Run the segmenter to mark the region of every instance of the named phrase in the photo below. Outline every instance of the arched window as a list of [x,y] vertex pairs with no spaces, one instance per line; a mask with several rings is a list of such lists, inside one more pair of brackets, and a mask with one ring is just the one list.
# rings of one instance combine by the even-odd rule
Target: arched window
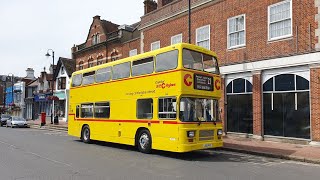
[[252,84],[246,79],[242,78],[238,78],[233,80],[228,84],[226,89],[227,95],[227,131],[231,132],[235,132],[252,134],[253,130],[253,124],[252,101]]
[[310,113],[309,90],[309,81],[303,77],[296,74],[281,74],[270,78],[264,82],[263,87],[263,104],[264,126],[265,134],[267,135],[289,137],[301,138],[310,139]]
[[92,59],[89,59],[88,62],[88,68],[95,66],[94,65],[94,63]]
[[112,54],[111,52],[111,61],[114,61],[118,59],[118,53],[117,52],[113,52]]
[[83,65],[83,61],[80,61],[79,64],[79,70],[80,70],[84,69]]
[[98,55],[97,58],[97,65],[100,65],[104,63],[103,58],[102,60],[103,56],[102,55]]

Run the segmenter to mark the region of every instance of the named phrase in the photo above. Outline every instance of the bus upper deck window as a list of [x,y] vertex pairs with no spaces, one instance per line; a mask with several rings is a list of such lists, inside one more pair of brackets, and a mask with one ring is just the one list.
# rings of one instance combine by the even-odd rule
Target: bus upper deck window
[[167,52],[157,55],[156,58],[156,72],[166,71],[167,70],[171,70],[177,68],[178,62],[178,50],[174,50],[172,51]]

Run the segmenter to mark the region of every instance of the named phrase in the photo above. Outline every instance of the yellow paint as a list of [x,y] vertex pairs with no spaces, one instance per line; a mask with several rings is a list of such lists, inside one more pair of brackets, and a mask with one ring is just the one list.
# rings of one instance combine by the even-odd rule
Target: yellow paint
[[[208,76],[213,76],[214,82],[217,80],[221,82],[220,75],[188,69],[184,69],[182,63],[182,49],[185,48],[208,54],[216,57],[215,53],[197,46],[183,43],[166,47],[161,49],[116,61],[75,72],[72,76],[125,62],[132,61],[152,56],[175,49],[179,50],[178,68],[160,73],[153,73],[149,75],[134,77],[118,80],[112,80],[107,82],[79,87],[71,87],[70,92],[70,98],[68,124],[68,134],[72,136],[80,137],[82,128],[85,124],[89,125],[91,133],[91,139],[131,145],[135,145],[135,136],[139,128],[146,128],[150,131],[152,138],[152,148],[155,149],[176,152],[185,152],[202,149],[220,147],[223,145],[222,138],[218,138],[216,131],[223,128],[221,123],[214,124],[213,122],[187,124],[180,121],[178,110],[176,120],[164,120],[158,118],[158,97],[177,97],[177,109],[179,108],[180,96],[211,98],[219,99],[221,96],[221,89],[212,91],[196,90],[193,88],[193,73],[199,73]],[[103,101],[110,101],[110,119],[104,119],[92,118],[88,119],[79,119],[75,118],[76,106],[82,103],[93,103]],[[137,99],[148,99],[153,98],[153,114],[152,119],[137,119],[136,114],[136,109]],[[214,135],[213,140],[203,141],[199,140],[199,130],[214,130]],[[189,142],[187,135],[187,130],[192,130],[196,131],[193,142]],[[183,80],[187,74],[186,82],[192,84],[188,87]]]

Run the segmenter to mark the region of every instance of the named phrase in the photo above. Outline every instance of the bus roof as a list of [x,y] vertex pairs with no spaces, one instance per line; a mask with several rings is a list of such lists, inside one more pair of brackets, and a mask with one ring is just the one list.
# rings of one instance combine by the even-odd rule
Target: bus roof
[[180,49],[185,48],[198,51],[203,53],[212,55],[212,56],[216,57],[216,53],[205,48],[191,44],[185,43],[180,43],[176,44],[168,46],[155,50],[147,52],[140,54],[138,54],[134,56],[128,57],[118,60],[111,62],[106,63],[96,66],[88,68],[81,70],[75,71],[72,75],[72,76],[83,73],[90,72],[97,70],[97,68],[102,68],[111,66],[119,64],[126,62],[130,62],[134,60],[138,60],[144,58],[154,56],[155,54],[159,54],[165,52],[176,49]]

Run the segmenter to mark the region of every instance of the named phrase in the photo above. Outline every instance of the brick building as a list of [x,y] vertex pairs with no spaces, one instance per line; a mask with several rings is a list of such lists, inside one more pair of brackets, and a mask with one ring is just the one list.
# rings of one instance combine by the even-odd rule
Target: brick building
[[90,67],[104,63],[116,60],[121,58],[128,57],[130,51],[134,55],[139,53],[140,41],[140,34],[137,28],[140,23],[136,23],[132,25],[118,25],[106,20],[101,20],[99,16],[94,16],[93,21],[90,27],[86,41],[82,44],[76,45],[72,48],[72,59],[76,59],[76,68],[77,70]]
[[[320,142],[320,89],[319,85],[320,77],[320,0],[315,0],[209,0],[191,0],[191,42],[217,52],[223,78],[224,95],[220,103],[226,131],[230,134],[244,134],[260,139],[296,139],[314,143]],[[188,0],[144,0],[145,15],[141,17],[141,22],[131,26],[135,30],[131,31],[109,22],[105,25],[107,21],[101,20],[99,16],[94,17],[86,42],[73,48],[73,54],[77,62],[77,69],[88,66],[92,60],[98,62],[100,52],[103,61],[110,61],[115,53],[118,58],[128,57],[130,50],[141,53],[180,42],[188,42]],[[99,43],[92,45],[95,34],[101,34]],[[132,39],[126,39],[121,32],[125,32],[132,35]],[[117,34],[116,39],[112,38],[113,34]]]

